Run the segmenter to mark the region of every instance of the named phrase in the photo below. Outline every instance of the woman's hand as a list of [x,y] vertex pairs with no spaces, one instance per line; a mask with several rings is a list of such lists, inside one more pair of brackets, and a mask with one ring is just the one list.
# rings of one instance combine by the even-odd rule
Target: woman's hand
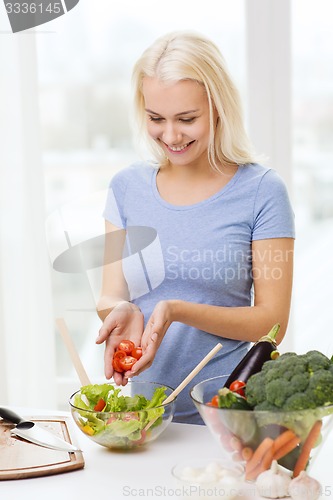
[[110,379],[113,375],[114,380],[117,385],[126,385],[128,377],[121,373],[114,371],[112,363],[114,353],[121,340],[127,339],[133,341],[136,346],[140,346],[142,342],[142,338],[144,326],[144,318],[140,309],[135,305],[129,302],[123,301],[116,305],[106,317],[99,331],[99,335],[95,342],[99,344],[105,343],[104,366],[106,379]]
[[131,370],[126,372],[125,377],[129,378],[140,373],[151,366],[157,351],[172,321],[171,301],[159,301],[155,307],[151,316],[148,321],[141,340],[142,352],[143,353],[140,359],[135,364]]

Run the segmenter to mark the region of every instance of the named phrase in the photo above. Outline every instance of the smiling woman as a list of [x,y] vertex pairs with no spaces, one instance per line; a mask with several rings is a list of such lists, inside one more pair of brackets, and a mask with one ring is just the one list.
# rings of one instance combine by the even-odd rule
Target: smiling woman
[[[276,322],[281,324],[278,342],[282,340],[287,328],[290,306],[293,260],[287,257],[293,250],[294,226],[292,210],[284,183],[275,171],[256,163],[253,150],[244,128],[238,93],[227,71],[219,49],[205,36],[193,31],[176,31],[162,36],[145,50],[134,66],[133,76],[136,110],[140,122],[138,133],[145,131],[154,154],[154,161],[136,162],[112,178],[104,212],[107,235],[123,227],[127,232],[131,226],[150,226],[156,230],[163,258],[164,278],[157,288],[150,285],[148,293],[133,296],[131,285],[136,268],[135,262],[128,265],[125,259],[110,266],[106,247],[102,294],[97,310],[103,322],[97,344],[105,342],[105,374],[108,379],[113,376],[116,383],[125,385],[129,377],[164,383],[175,388],[199,360],[201,356],[222,338],[223,351],[197,375],[200,380],[231,372],[249,348],[249,344],[267,333]],[[199,254],[218,253],[222,244],[227,245],[229,257],[216,268],[216,262],[196,262],[194,266],[190,259],[173,261],[171,273],[168,261],[168,247],[179,248],[182,257],[188,249],[199,249]],[[142,357],[123,374],[111,362],[121,338],[128,338],[142,347]],[[203,423],[187,394],[180,394],[176,403],[175,422]],[[145,263],[152,276],[161,274],[155,259],[146,258]],[[278,252],[283,258],[278,262],[270,257]],[[191,351],[191,359],[180,354]]]

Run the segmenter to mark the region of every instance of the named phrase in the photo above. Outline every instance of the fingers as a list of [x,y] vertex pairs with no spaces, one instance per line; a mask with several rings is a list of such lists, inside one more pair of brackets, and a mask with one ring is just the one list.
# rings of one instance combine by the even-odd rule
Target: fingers
[[96,340],[96,344],[100,344],[106,341],[112,331],[116,326],[116,324],[115,320],[108,316],[104,321],[103,324],[100,329],[99,332],[98,336]]
[[147,349],[150,343],[154,342],[158,342],[158,346],[159,346],[167,330],[167,326],[166,322],[164,323],[159,323],[150,318],[147,324],[142,337],[142,343],[141,343],[143,350]]
[[113,378],[116,385],[120,386],[120,385],[124,386],[128,383],[128,379],[124,376],[124,374],[114,371]]
[[114,348],[111,342],[106,342],[106,345],[104,353],[104,370],[106,378],[109,379],[114,375],[114,371],[113,364],[112,364],[114,352]]
[[147,347],[144,351],[140,359],[133,365],[132,369],[128,371],[124,374],[127,379],[132,377],[138,375],[151,366],[158,348],[157,340],[158,334],[153,334],[156,340],[149,343]]

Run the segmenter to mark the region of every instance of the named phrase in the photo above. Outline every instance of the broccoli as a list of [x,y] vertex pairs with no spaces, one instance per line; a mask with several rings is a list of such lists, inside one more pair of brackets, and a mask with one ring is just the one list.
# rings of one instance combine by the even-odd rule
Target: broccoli
[[224,387],[218,391],[218,407],[221,408],[230,409],[249,410],[253,408],[248,404],[246,399],[242,396],[236,393],[225,387]]
[[297,411],[316,408],[333,404],[333,362],[323,354],[314,350],[301,355],[294,353],[285,353],[275,360],[265,362],[261,371],[253,375],[248,379],[246,387],[246,400],[255,410],[286,411]]

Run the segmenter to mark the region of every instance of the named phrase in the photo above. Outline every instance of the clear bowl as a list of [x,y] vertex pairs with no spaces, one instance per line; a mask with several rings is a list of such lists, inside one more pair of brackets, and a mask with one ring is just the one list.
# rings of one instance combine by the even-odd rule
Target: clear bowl
[[[246,479],[251,480],[255,479],[264,466],[259,460],[254,470],[254,461],[250,459],[261,443],[265,440],[267,451],[266,459],[268,464],[270,454],[277,453],[277,444],[273,445],[274,440],[288,430],[293,432],[298,442],[291,451],[281,456],[277,462],[292,473],[305,442],[313,426],[319,421],[321,427],[318,439],[313,447],[306,468],[308,472],[313,464],[315,456],[319,453],[322,444],[332,426],[333,406],[320,407],[306,410],[282,412],[223,409],[208,405],[213,396],[217,394],[219,389],[223,387],[228,377],[227,375],[205,380],[194,386],[190,392],[191,398],[207,427],[220,446],[222,459],[236,462],[243,467]],[[283,436],[293,439],[293,435],[289,432]],[[283,453],[282,447],[279,454]]]
[[[98,411],[83,409],[74,404],[75,398],[81,394],[81,390],[74,392],[69,401],[72,416],[79,429],[88,437],[96,443],[110,449],[126,450],[138,448],[151,442],[157,438],[168,426],[172,420],[175,410],[175,399],[168,403],[150,409],[135,411],[109,412]],[[141,381],[135,381],[129,380],[126,386],[120,386],[116,388],[121,390],[120,395],[129,396],[142,395],[150,400],[156,388],[164,386],[166,395],[169,396],[173,389],[163,384]]]

